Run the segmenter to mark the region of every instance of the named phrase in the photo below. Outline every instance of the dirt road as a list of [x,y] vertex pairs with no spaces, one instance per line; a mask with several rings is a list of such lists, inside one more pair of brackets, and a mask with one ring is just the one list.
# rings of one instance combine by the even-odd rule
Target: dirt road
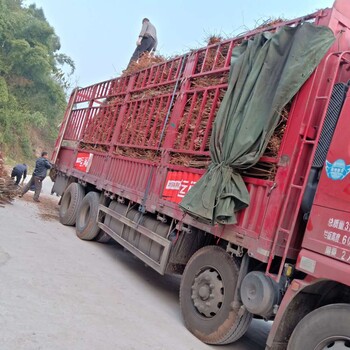
[[269,325],[261,321],[254,322],[247,334],[239,343],[221,347],[213,347],[203,344],[187,331],[181,318],[178,302],[179,279],[169,276],[162,277],[117,245],[107,245],[82,241],[75,237],[74,228],[62,226],[58,221],[57,196],[41,195],[42,203],[34,203],[29,192],[24,198],[16,200],[13,204],[0,209],[0,348],[4,350],[60,350],[64,349],[79,350],[113,350],[117,349],[188,350],[216,349],[229,350],[263,350]]

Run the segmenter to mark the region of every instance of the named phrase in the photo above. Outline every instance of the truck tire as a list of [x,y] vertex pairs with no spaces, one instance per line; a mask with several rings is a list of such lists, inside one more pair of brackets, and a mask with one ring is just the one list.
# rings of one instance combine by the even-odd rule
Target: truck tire
[[[150,256],[150,252],[152,245],[152,240],[146,236],[145,235],[141,235],[139,243],[138,249],[148,256]],[[154,232],[156,232],[156,230],[160,222],[153,218],[152,218],[145,216],[143,220],[141,225]]]
[[107,243],[111,241],[112,239],[109,235],[101,230],[95,238],[95,242],[96,241],[100,243]]
[[180,290],[180,305],[182,314],[187,328],[198,338],[202,341],[208,344],[227,344],[236,341],[244,335],[248,328],[252,319],[252,315],[245,309],[233,309],[232,304],[238,279],[239,267],[238,262],[234,259],[221,248],[216,246],[207,246],[197,251],[191,258],[187,264],[181,281]]
[[[123,231],[124,224],[110,215],[106,214],[105,218],[104,219],[104,224],[112,230],[118,235],[121,236]],[[125,215],[127,211],[127,206],[124,205],[115,201],[111,201],[108,207],[108,208],[122,215]]]
[[[125,240],[126,240],[132,245],[137,248],[138,246],[141,234],[137,231],[132,228],[128,226],[124,228],[124,232],[122,236]],[[138,210],[134,209],[130,209],[125,216],[129,219],[135,222],[139,222],[139,221],[142,217],[142,215]]]
[[76,234],[80,239],[85,240],[93,240],[97,236],[100,231],[100,229],[97,223],[97,219],[98,209],[100,201],[100,194],[96,192],[92,191],[87,193],[83,199],[77,213],[76,222]]
[[[163,247],[158,243],[152,240],[149,256],[155,261],[159,263],[161,259],[163,251]],[[159,223],[156,228],[155,231],[158,235],[164,238],[166,237],[169,231],[169,225],[167,225],[163,223]]]
[[85,193],[84,187],[77,183],[71,183],[64,192],[61,202],[59,210],[59,214],[60,222],[64,225],[71,226],[75,225],[77,212],[84,197]]
[[347,350],[350,348],[350,304],[331,304],[317,309],[310,313],[301,320],[295,328],[289,341],[287,350],[298,350],[302,349],[313,350],[338,350],[342,349]]

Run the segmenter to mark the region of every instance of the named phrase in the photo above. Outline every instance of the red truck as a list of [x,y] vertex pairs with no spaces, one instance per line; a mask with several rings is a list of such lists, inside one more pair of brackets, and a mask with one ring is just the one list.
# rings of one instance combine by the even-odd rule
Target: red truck
[[[274,320],[265,348],[272,350],[331,349],[350,349],[350,94],[348,90],[350,75],[350,6],[349,0],[336,0],[332,7],[295,20],[277,22],[254,30],[230,40],[221,41],[134,73],[73,91],[61,127],[53,155],[55,168],[53,192],[60,194],[60,221],[66,225],[75,225],[77,236],[82,239],[103,242],[113,239],[158,272],[182,274],[180,289],[180,305],[186,327],[197,337],[207,344],[226,344],[235,341],[244,335],[253,317]],[[296,74],[305,79],[296,91],[289,81],[277,94],[292,94],[288,103],[280,103],[281,110],[275,111],[271,132],[261,138],[262,145],[257,161],[236,171],[230,164],[217,161],[215,152],[229,143],[233,147],[244,130],[244,142],[250,139],[250,128],[246,128],[234,137],[220,125],[225,106],[239,99],[251,81],[232,88],[239,51],[254,46],[257,37],[264,41],[260,49],[265,50],[267,42],[273,49],[277,38],[301,28],[308,28],[314,31],[312,41],[301,44],[301,55],[297,56],[291,51],[286,54],[279,45],[275,51],[294,64],[285,73],[293,80]],[[198,204],[209,211],[206,195],[211,195],[211,174],[218,170],[243,180],[250,202],[212,220],[195,214],[186,207],[196,195],[203,202]],[[323,45],[318,33],[326,28],[332,34],[332,40],[324,52],[316,50],[309,57],[305,52],[313,45]],[[210,211],[217,213],[220,201],[233,197],[222,190],[216,195]],[[275,87],[268,83],[256,105],[263,112],[263,96]],[[268,79],[274,79],[279,61],[269,67]],[[252,55],[241,62],[242,73],[257,55]],[[297,72],[309,63],[314,65],[313,69]],[[252,131],[260,115],[249,121]],[[268,64],[266,60],[260,65],[265,69]],[[218,134],[223,139],[216,144]]]

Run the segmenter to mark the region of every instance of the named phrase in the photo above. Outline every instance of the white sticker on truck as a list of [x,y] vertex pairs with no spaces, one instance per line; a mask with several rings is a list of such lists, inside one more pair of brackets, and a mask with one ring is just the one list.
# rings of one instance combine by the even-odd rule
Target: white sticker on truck
[[315,271],[316,265],[316,261],[312,259],[302,256],[300,262],[300,268],[311,273],[314,273]]

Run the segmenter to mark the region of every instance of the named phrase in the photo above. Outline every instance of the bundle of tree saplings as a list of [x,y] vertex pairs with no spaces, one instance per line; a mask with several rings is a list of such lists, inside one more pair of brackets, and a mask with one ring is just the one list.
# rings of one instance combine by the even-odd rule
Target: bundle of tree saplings
[[0,154],[0,206],[4,206],[4,204],[11,202],[16,196],[18,193],[18,186],[16,186],[14,182],[7,173],[5,169],[4,161],[2,155],[1,151]]
[[123,71],[123,76],[128,75],[130,75],[144,69],[148,68],[153,65],[161,63],[166,61],[167,60],[163,56],[150,54],[151,53],[145,53],[136,61],[131,62],[127,69]]
[[[118,118],[123,118],[122,127],[114,145],[114,154],[126,157],[149,160],[155,160],[157,156],[157,148],[162,146],[167,129],[166,125],[162,141],[160,138],[168,111],[173,107],[168,104],[174,92],[176,101],[181,91],[179,87],[174,91],[180,68],[181,59],[166,60],[164,57],[145,54],[138,61],[132,62],[123,73],[122,79],[128,79],[132,75],[138,72],[126,99],[125,91],[119,91],[117,96],[110,97],[94,118],[94,126],[90,132],[94,135],[84,138],[84,149],[96,149],[111,141],[111,135]],[[210,162],[209,149],[212,125],[226,91],[228,82],[229,70],[229,57],[232,47],[231,42],[226,40],[219,36],[210,36],[207,41],[208,46],[198,50],[194,75],[191,79],[189,87],[183,95],[187,99],[177,127],[177,131],[169,164],[200,168],[206,168]],[[273,180],[277,170],[276,162],[269,159],[278,157],[282,139],[285,131],[290,107],[290,103],[281,113],[279,123],[274,132],[260,161],[252,167],[244,171],[242,175],[256,178]],[[275,21],[266,21],[262,27],[269,27],[279,23],[279,19]],[[124,115],[118,115],[122,109]]]

